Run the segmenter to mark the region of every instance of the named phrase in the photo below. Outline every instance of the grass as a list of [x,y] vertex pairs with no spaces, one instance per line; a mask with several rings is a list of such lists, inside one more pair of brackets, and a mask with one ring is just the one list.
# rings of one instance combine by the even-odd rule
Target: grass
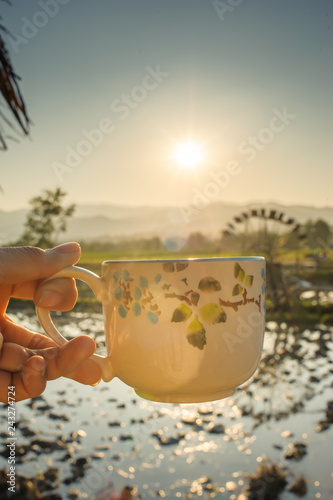
[[112,260],[129,260],[162,259],[176,259],[199,258],[222,257],[227,257],[231,255],[227,253],[223,254],[222,253],[202,251],[203,252],[190,252],[186,251],[170,252],[164,249],[164,250],[131,251],[124,252],[115,251],[107,252],[83,252],[80,260],[77,265],[88,269],[97,274],[100,274],[101,270],[101,265],[103,261]]
[[117,251],[105,252],[82,252],[81,261],[79,262],[92,263],[100,263],[106,260],[139,259],[176,259],[194,257],[221,257],[230,255],[231,254],[205,251],[190,252],[181,250],[177,252],[167,251],[166,249],[160,250],[154,250],[136,251],[135,249],[132,251],[125,251],[121,252]]
[[101,265],[103,261],[110,260],[133,260],[156,259],[176,259],[199,258],[224,257],[236,256],[241,255],[236,252],[218,251],[203,249],[193,250],[191,251],[184,249],[177,251],[168,251],[167,249],[153,250],[137,250],[134,248],[133,250],[123,251],[115,251],[89,252],[83,251],[78,265],[84,267],[94,266],[97,264]]

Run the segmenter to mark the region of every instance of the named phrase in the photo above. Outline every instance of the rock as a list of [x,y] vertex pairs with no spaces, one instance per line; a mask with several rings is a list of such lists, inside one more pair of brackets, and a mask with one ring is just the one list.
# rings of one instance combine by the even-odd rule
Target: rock
[[121,422],[113,420],[113,421],[108,422],[108,425],[112,427],[121,427],[125,425]]
[[298,476],[288,490],[289,491],[298,496],[301,497],[307,494],[307,484],[305,478],[302,476]]
[[89,465],[91,461],[92,460],[88,457],[79,457],[81,458],[77,458],[75,461],[71,461],[71,463],[72,467],[85,468],[87,468]]
[[242,493],[241,498],[245,500],[279,500],[282,492],[287,484],[285,472],[278,466],[274,464],[264,465],[259,466],[255,474],[247,475],[248,483]]
[[58,487],[58,470],[53,468],[54,469],[50,469],[44,473],[42,472],[38,472],[37,475],[37,488],[39,492],[43,492],[52,490]]
[[59,470],[56,468],[53,467],[48,469],[44,472],[44,477],[48,480],[53,482],[58,480],[59,476]]
[[[16,472],[15,485],[15,492],[8,491],[7,476],[7,471],[4,469],[0,471],[0,498],[4,500],[8,499],[15,500],[62,500],[62,496],[55,493],[48,492],[52,488],[56,487],[48,481],[43,473],[39,473],[37,477],[32,477],[21,475]],[[47,490],[49,490],[44,496],[43,492]]]
[[53,407],[51,405],[47,404],[40,406],[35,406],[34,408],[39,411],[44,412],[44,413],[50,410],[52,410]]
[[46,453],[50,453],[56,450],[62,450],[66,449],[66,445],[63,441],[59,440],[58,441],[54,441],[38,438],[39,439],[32,440],[31,443],[31,448],[35,453],[40,454],[41,452]]
[[136,498],[137,488],[134,486],[124,486],[121,491],[120,497],[119,500],[129,500],[134,499]]
[[181,438],[180,436],[160,436],[162,437],[158,437],[160,444],[165,445],[167,445],[178,444]]
[[106,444],[104,445],[100,445],[94,446],[94,449],[99,452],[102,451],[108,451],[111,447],[110,445]]
[[50,412],[47,417],[53,420],[60,420],[62,421],[69,422],[70,419],[65,415],[63,414],[58,414]]
[[161,431],[156,431],[158,432],[154,432],[152,435],[158,439],[161,445],[169,445],[178,444],[179,442],[185,435],[184,433],[179,433],[175,436],[166,436],[161,433]]
[[208,425],[207,430],[209,433],[218,434],[222,434],[225,432],[225,428],[223,424],[222,423],[214,424],[213,422]]
[[327,404],[326,415],[327,420],[329,423],[333,423],[333,401],[329,401]]
[[132,435],[128,434],[123,434],[119,436],[119,439],[122,441],[127,441],[132,440],[135,438]]
[[83,478],[87,468],[89,467],[91,462],[91,458],[89,457],[80,457],[75,460],[71,459],[70,458],[69,462],[71,466],[71,470],[72,476],[67,477],[62,481],[66,484],[69,484],[78,480],[79,479]]
[[329,424],[326,420],[324,421],[319,421],[317,426],[315,430],[317,431],[315,432],[322,432],[328,429],[329,428]]
[[79,498],[84,498],[84,492],[83,492],[76,488],[71,488],[68,492],[67,494],[69,499],[72,500],[81,499]]
[[138,424],[136,423],[142,424],[146,422],[147,421],[143,418],[142,418],[134,419],[136,418],[131,418],[130,423],[133,424]]
[[244,407],[240,409],[241,413],[241,416],[247,416],[251,415],[252,411],[252,408],[248,406],[249,407]]
[[33,429],[35,430],[31,430],[28,426],[19,426],[19,429],[22,435],[27,438],[35,436],[40,433],[38,432],[40,431]]
[[[27,445],[17,445],[15,449],[15,453],[16,463],[22,463],[23,460],[26,456],[31,450],[30,444],[25,444]],[[4,449],[0,452],[0,456],[3,456],[6,460],[7,462],[8,456],[8,450],[7,446],[4,445]]]
[[64,484],[68,485],[77,480],[76,479],[74,476],[70,476],[65,478],[64,477],[63,482]]
[[75,407],[80,405],[79,401],[73,402],[68,399],[62,399],[57,401],[57,405],[69,407]]
[[333,423],[333,401],[329,401],[327,404],[326,412],[326,420],[323,420],[318,422],[318,426],[316,428],[316,432],[321,432],[328,429],[331,423]]
[[74,451],[73,447],[68,447],[66,452],[63,456],[58,459],[58,461],[62,461],[62,462],[66,461],[70,459],[74,456]]
[[67,439],[63,438],[62,440],[66,443],[70,443],[70,444],[77,441],[80,441],[80,437],[77,432],[72,432]]
[[285,452],[284,458],[298,461],[300,460],[306,455],[307,451],[307,445],[303,443],[290,443],[288,446],[289,449]]

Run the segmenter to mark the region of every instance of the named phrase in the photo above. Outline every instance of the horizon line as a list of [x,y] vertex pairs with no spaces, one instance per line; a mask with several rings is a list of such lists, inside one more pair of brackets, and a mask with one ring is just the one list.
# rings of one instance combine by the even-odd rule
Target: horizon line
[[[262,205],[273,204],[288,207],[296,207],[320,209],[333,209],[333,205],[324,205],[308,204],[305,202],[295,202],[291,203],[274,200],[252,200],[243,202],[231,201],[215,200],[208,203],[205,207],[206,209],[210,206],[221,204],[227,206],[235,206]],[[128,204],[113,202],[76,202],[72,200],[68,200],[68,204],[73,204],[77,206],[103,207],[128,208],[136,209],[139,208],[159,208],[163,209],[184,208],[190,206],[190,204],[183,204],[185,205],[175,204],[170,205],[162,204],[139,204],[128,203]],[[29,210],[29,205],[12,209],[0,208],[0,212],[12,212],[24,210]]]

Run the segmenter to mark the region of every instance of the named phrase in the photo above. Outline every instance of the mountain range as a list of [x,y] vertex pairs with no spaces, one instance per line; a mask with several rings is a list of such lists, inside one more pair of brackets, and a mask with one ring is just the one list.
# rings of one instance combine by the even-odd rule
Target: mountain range
[[[219,235],[224,228],[238,216],[245,213],[249,213],[254,209],[258,210],[265,209],[267,214],[274,209],[279,214],[284,213],[280,220],[285,221],[292,217],[297,223],[302,224],[309,220],[315,221],[319,219],[325,220],[329,225],[333,226],[333,207],[319,208],[308,206],[292,205],[288,206],[276,203],[262,203],[236,204],[217,202],[205,206],[177,207],[141,206],[125,206],[108,204],[94,205],[77,205],[73,217],[68,221],[66,234],[61,234],[61,241],[70,240],[82,241],[97,240],[118,240],[126,238],[150,237],[157,236],[161,239],[178,236],[185,237],[194,232],[199,232],[211,237]],[[28,209],[21,209],[13,211],[0,211],[0,244],[14,243],[22,235]]]

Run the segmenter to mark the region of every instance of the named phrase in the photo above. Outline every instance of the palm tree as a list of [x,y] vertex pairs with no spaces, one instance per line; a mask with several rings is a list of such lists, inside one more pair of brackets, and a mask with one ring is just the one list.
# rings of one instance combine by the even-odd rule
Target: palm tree
[[[0,23],[0,150],[7,150],[7,139],[16,140],[15,135],[22,133],[28,136],[30,123],[25,104],[18,84],[20,77],[14,71],[5,42],[2,35],[5,34],[9,36],[14,36]],[[12,130],[13,134],[8,134],[7,129]],[[13,119],[18,128],[18,130],[12,122]],[[0,21],[2,20],[0,15]],[[3,0],[8,2],[8,0]]]

